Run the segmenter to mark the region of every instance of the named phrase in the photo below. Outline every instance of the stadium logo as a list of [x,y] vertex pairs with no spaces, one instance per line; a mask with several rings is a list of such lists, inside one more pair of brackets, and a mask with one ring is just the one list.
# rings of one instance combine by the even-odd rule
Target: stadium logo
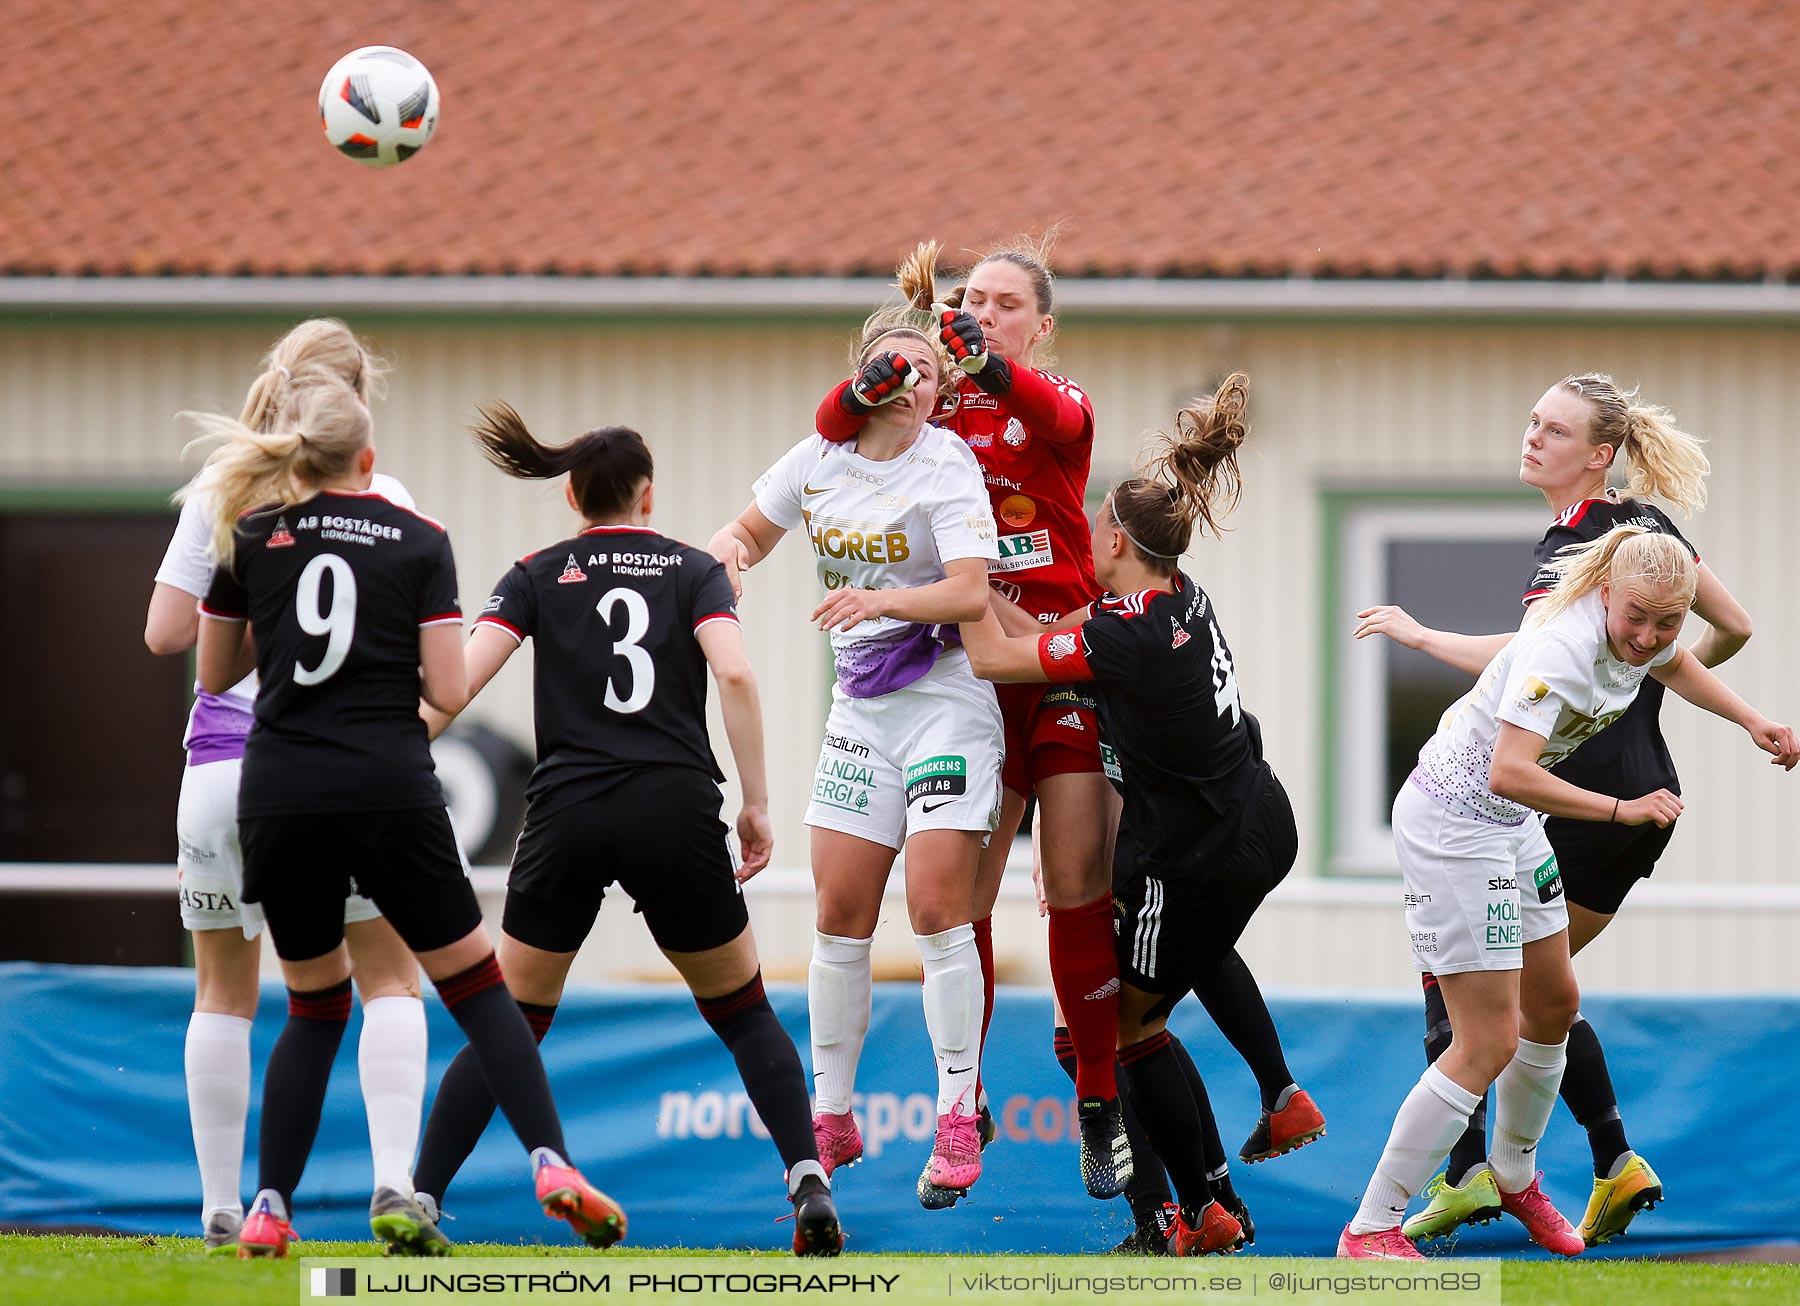
[[317,1267],[310,1270],[310,1295],[314,1297],[343,1297],[356,1295],[355,1268],[335,1268]]

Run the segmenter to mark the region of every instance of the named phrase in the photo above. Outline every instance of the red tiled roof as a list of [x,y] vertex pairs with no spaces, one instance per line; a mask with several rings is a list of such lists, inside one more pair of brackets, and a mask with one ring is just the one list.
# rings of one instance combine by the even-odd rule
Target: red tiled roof
[[[1311,0],[1110,3],[1073,0],[922,6],[835,0],[446,0],[322,5],[313,0],[19,0],[0,9],[13,114],[0,155],[0,271],[11,274],[883,274],[914,239],[937,235],[956,249],[1061,218],[1060,270],[1085,275],[1800,279],[1800,6],[1784,0],[1617,0],[1613,3]],[[325,68],[347,48],[379,41],[406,47],[433,68],[445,104],[437,140],[405,166],[377,173],[337,156],[319,134],[314,97]]]

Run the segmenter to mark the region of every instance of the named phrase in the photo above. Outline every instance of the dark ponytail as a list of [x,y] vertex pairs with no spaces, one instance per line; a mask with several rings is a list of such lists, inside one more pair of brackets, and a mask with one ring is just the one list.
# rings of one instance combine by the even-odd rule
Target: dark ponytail
[[1171,573],[1179,556],[1187,550],[1196,526],[1221,536],[1224,518],[1236,507],[1243,487],[1236,456],[1247,434],[1245,415],[1248,399],[1247,375],[1237,371],[1226,378],[1213,395],[1178,411],[1173,435],[1155,434],[1142,455],[1141,474],[1117,485],[1112,494],[1112,515],[1147,563],[1161,574]]
[[532,435],[515,409],[505,402],[478,407],[482,420],[469,428],[488,460],[507,474],[524,479],[551,479],[568,473],[579,512],[590,519],[613,517],[627,512],[644,482],[654,479],[653,458],[644,440],[636,431],[620,426],[599,427],[560,446],[546,446]]

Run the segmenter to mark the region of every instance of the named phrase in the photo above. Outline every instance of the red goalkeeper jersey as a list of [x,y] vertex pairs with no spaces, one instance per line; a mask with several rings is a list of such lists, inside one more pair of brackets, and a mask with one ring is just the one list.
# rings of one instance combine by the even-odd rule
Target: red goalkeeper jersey
[[1089,602],[1097,593],[1085,500],[1094,431],[1094,413],[1088,396],[1068,379],[1035,369],[1017,367],[1013,391],[996,398],[966,379],[960,386],[956,411],[932,419],[958,432],[978,459],[989,490],[999,541],[999,560],[990,565],[990,580],[1001,592],[1041,620],[1050,621]]

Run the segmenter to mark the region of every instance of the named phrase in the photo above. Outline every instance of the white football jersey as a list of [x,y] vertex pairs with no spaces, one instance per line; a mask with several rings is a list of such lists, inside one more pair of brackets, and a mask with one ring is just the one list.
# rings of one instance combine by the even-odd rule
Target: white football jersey
[[1605,629],[1605,609],[1597,589],[1545,624],[1525,626],[1488,665],[1474,687],[1442,716],[1437,732],[1422,749],[1411,780],[1451,812],[1494,824],[1516,826],[1530,814],[1528,808],[1493,794],[1488,783],[1500,722],[1511,723],[1546,739],[1538,763],[1548,769],[1571,754],[1584,741],[1617,720],[1631,704],[1651,667],[1668,663],[1679,649],[1673,642],[1646,665],[1638,668],[1611,655]]
[[[154,580],[193,595],[197,601],[205,595],[210,585],[216,561],[211,545],[212,523],[211,505],[205,495],[197,495],[184,502],[172,537]],[[222,705],[248,713],[253,710],[257,684],[256,675],[252,674],[223,694],[210,697]],[[412,510],[415,506],[411,495],[403,484],[391,476],[373,474],[370,490],[402,507]],[[192,733],[193,721],[191,713],[188,732]],[[196,685],[196,694],[204,692]]]
[[[945,562],[968,557],[994,563],[998,556],[990,499],[978,462],[959,436],[929,423],[906,453],[887,461],[873,461],[856,453],[856,440],[836,445],[815,434],[799,442],[754,484],[757,507],[778,527],[805,529],[817,559],[817,572],[826,590],[853,587],[867,589],[917,588],[946,578]],[[846,631],[830,633],[835,653],[863,642],[889,638],[909,625],[904,620],[871,618]]]

